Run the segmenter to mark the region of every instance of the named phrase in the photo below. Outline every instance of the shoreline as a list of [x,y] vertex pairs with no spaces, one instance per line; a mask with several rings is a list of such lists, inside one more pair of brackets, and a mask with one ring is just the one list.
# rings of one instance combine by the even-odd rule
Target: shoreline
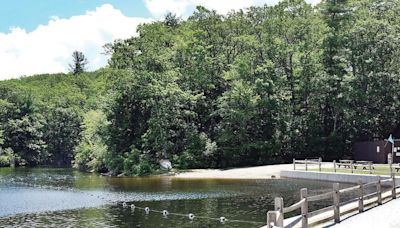
[[284,170],[289,170],[293,169],[293,164],[280,164],[276,165],[268,165],[251,167],[239,168],[234,168],[225,170],[217,169],[194,169],[178,173],[175,173],[175,175],[171,175],[172,177],[179,178],[202,179],[200,178],[224,179],[267,179],[280,178],[280,172]]

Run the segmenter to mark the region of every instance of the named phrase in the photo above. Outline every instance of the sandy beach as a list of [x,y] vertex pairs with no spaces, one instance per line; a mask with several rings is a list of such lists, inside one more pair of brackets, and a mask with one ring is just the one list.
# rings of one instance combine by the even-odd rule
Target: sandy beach
[[280,164],[278,165],[269,165],[253,167],[241,168],[236,168],[223,170],[217,169],[194,169],[186,172],[178,173],[174,177],[181,178],[210,178],[233,179],[259,179],[280,178],[280,171],[285,170],[289,170],[293,169],[293,164]]

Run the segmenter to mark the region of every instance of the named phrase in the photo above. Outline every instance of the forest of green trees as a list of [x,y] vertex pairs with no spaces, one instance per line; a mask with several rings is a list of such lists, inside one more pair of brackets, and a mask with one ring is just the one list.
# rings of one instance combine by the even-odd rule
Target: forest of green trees
[[326,0],[313,7],[302,0],[285,0],[274,6],[254,7],[224,15],[199,7],[188,19],[181,19],[169,14],[162,20],[138,27],[139,36],[105,45],[105,51],[112,56],[106,68],[93,72],[75,74],[40,75],[0,82],[0,165],[9,165],[10,157],[15,157],[18,164],[65,166],[72,165],[80,170],[141,175],[157,171],[159,159],[168,158],[176,168],[220,168],[268,164],[289,161],[294,157],[319,157],[329,160],[352,155],[352,146],[355,141],[381,139],[385,137],[399,124],[400,110],[400,0]]

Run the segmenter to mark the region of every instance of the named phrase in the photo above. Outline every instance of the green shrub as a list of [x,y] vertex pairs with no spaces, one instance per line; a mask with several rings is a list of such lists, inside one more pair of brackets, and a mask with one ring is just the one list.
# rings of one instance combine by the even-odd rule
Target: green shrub
[[82,125],[83,131],[81,134],[82,138],[81,141],[75,150],[75,155],[73,163],[73,166],[81,170],[90,171],[106,171],[106,159],[108,151],[108,148],[105,144],[102,137],[104,127],[107,123],[104,115],[102,111],[96,110],[92,110],[84,115],[84,120]]
[[151,174],[153,171],[153,169],[148,160],[142,159],[141,159],[138,166],[137,171],[137,175],[139,175],[139,176]]
[[14,159],[15,164],[18,165],[21,161],[21,160],[20,156],[16,155],[12,149],[10,148],[8,148],[4,149],[0,148],[0,167],[9,167],[11,164],[11,160]]
[[6,167],[10,166],[10,158],[7,156],[2,155],[1,157],[0,155],[0,167]]
[[151,174],[154,170],[149,159],[146,155],[142,154],[141,154],[139,150],[135,148],[134,147],[124,160],[123,165],[123,172],[127,175],[139,175],[139,176]]

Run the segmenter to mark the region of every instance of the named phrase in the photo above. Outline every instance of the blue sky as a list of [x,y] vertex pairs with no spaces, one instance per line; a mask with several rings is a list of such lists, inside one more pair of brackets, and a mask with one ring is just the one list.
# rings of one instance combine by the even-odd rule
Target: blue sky
[[[138,25],[161,19],[168,11],[184,18],[190,15],[198,4],[214,10],[221,14],[225,14],[232,10],[244,9],[251,6],[270,5],[276,4],[279,0],[1,0],[0,15],[0,80],[45,73],[53,73],[68,72],[68,66],[71,61],[71,55],[75,50],[82,51],[89,61],[88,70],[92,71],[106,66],[109,56],[104,55],[103,45],[110,43],[117,39],[125,39],[138,35],[136,29]],[[307,2],[315,4],[320,0],[306,0]]]
[[93,10],[97,7],[107,3],[111,4],[117,9],[119,9],[125,16],[146,17],[151,17],[151,14],[142,0],[65,0],[3,0],[0,9],[0,32],[8,32],[11,27],[21,27],[28,31],[32,31],[40,24],[47,24],[50,18],[54,16],[62,18],[68,18],[75,15],[82,15],[88,10]]

